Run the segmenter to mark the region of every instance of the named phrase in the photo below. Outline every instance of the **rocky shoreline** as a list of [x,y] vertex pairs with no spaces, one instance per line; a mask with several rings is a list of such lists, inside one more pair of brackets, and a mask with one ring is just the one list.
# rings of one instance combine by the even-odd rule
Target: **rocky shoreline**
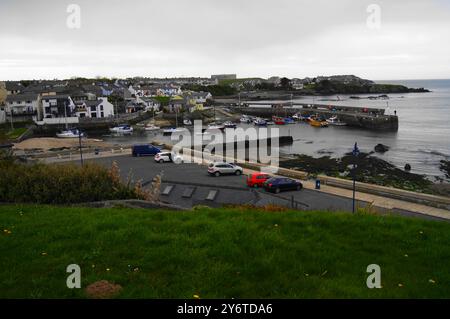
[[[369,153],[361,153],[356,157],[349,153],[340,158],[333,158],[328,155],[317,158],[310,156],[296,153],[295,158],[288,159],[280,162],[280,167],[290,169],[305,171],[314,176],[321,174],[333,177],[337,177],[351,180],[355,172],[356,181],[379,185],[393,187],[406,190],[431,194],[449,196],[450,194],[450,184],[442,181],[439,183],[434,183],[425,176],[409,172],[409,171],[400,169],[392,164],[375,156],[371,156],[373,152]],[[447,177],[449,177],[450,162],[441,164],[447,171]],[[356,169],[353,173],[353,164],[356,164]]]

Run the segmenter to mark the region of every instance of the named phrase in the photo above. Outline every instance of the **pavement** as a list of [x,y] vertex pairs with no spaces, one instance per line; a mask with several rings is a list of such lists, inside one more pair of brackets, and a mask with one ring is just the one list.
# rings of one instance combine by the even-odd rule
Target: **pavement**
[[[302,181],[304,186],[303,190],[286,192],[279,194],[268,193],[261,189],[251,189],[247,187],[245,175],[254,171],[245,169],[243,176],[228,176],[212,177],[207,174],[206,166],[192,163],[179,164],[167,163],[160,164],[155,162],[152,157],[132,157],[129,150],[123,150],[122,152],[94,154],[85,154],[84,161],[94,161],[109,168],[115,160],[121,171],[122,178],[126,180],[130,177],[133,183],[140,179],[147,186],[157,174],[162,174],[162,192],[168,187],[166,195],[161,195],[161,201],[189,208],[196,205],[216,206],[242,204],[261,205],[272,204],[306,210],[352,211],[352,191],[326,185],[322,185],[320,190],[316,190],[314,181]],[[364,193],[356,192],[356,207],[373,207],[376,212],[397,214],[401,215],[441,220],[450,220],[450,211],[404,201]],[[57,162],[72,161],[77,158],[60,158],[46,159],[46,162]],[[213,199],[206,199],[210,194]]]

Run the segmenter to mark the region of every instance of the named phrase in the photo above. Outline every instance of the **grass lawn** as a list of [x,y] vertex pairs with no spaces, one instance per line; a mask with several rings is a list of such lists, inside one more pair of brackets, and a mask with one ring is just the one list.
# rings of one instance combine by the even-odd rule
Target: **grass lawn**
[[26,132],[27,128],[21,127],[17,128],[12,129],[14,130],[4,128],[0,128],[0,139],[15,139],[19,137],[24,133]]
[[[195,294],[203,298],[383,298],[450,298],[450,223],[397,217],[310,212],[268,212],[245,209],[201,209],[185,212],[159,211],[155,210],[68,208],[45,206],[18,205],[14,206],[0,206],[0,286],[0,298],[86,298],[84,289],[67,289],[65,268],[72,262],[81,266],[82,287],[103,279],[122,285],[121,298],[192,298]],[[383,289],[368,289],[366,285],[366,269],[369,264],[380,264]]]

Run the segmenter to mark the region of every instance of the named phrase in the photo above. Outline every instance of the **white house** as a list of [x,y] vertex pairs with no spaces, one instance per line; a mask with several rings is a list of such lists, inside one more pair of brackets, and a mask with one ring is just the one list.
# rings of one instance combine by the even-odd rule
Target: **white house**
[[203,104],[207,102],[207,100],[213,99],[212,98],[212,96],[210,92],[205,92],[202,91],[198,92],[192,92],[191,97],[191,98],[195,100],[197,104]]
[[21,115],[36,115],[39,109],[40,98],[39,94],[35,94],[29,93],[31,94],[22,94],[8,95],[6,99],[6,112],[9,114]]
[[160,102],[157,100],[153,98],[149,97],[141,97],[137,96],[136,99],[137,103],[144,105],[144,109],[145,111],[152,110],[159,111],[160,109]]
[[79,117],[99,118],[114,117],[114,105],[108,101],[106,97],[100,97],[96,100],[90,100],[84,101],[79,104],[76,109],[76,116]]

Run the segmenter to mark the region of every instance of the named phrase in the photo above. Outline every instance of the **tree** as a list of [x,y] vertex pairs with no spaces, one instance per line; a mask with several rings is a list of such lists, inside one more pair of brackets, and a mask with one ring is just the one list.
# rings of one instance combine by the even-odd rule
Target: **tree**
[[291,80],[285,77],[284,77],[280,79],[280,87],[283,89],[287,90],[292,89],[292,87]]

